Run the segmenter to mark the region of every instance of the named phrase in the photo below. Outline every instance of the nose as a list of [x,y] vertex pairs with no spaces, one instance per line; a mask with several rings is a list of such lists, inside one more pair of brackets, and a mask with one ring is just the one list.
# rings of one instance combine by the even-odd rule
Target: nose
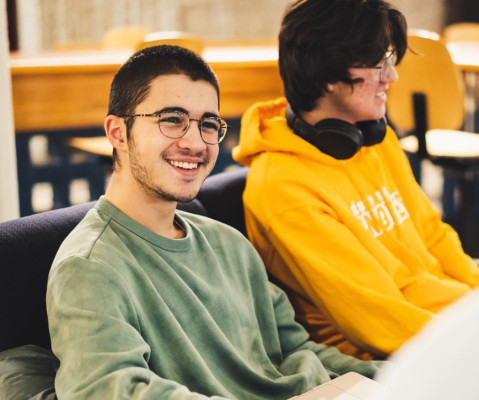
[[203,151],[206,147],[206,143],[203,141],[199,127],[200,121],[192,119],[190,119],[190,123],[184,136],[181,137],[178,141],[178,146],[182,148],[186,148],[195,151]]
[[386,82],[389,83],[393,83],[397,81],[399,77],[396,69],[394,65],[391,65],[391,66],[386,77]]

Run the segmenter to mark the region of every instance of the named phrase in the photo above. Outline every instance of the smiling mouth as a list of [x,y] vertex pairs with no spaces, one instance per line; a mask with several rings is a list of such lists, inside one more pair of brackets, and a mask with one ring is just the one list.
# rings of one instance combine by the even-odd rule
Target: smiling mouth
[[173,166],[177,168],[185,169],[189,170],[198,168],[199,163],[181,162],[170,160],[168,160],[168,163]]

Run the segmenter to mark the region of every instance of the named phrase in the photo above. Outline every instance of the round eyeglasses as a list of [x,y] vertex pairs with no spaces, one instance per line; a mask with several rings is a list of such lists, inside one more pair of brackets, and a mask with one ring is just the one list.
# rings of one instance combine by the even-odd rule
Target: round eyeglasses
[[158,124],[160,132],[165,136],[172,139],[178,139],[184,136],[188,130],[191,121],[194,121],[198,122],[198,126],[202,140],[208,144],[218,144],[223,140],[226,135],[228,126],[224,120],[219,117],[213,116],[206,116],[199,119],[190,118],[187,114],[181,111],[166,111],[161,113],[141,114],[123,115],[122,118],[151,117],[158,118]]
[[367,67],[369,66],[355,66],[351,68],[368,69],[375,69],[379,70],[379,82],[384,83],[390,73],[391,69],[396,65],[397,61],[397,56],[395,51],[390,51],[386,53],[386,57],[382,60],[381,64],[377,66]]

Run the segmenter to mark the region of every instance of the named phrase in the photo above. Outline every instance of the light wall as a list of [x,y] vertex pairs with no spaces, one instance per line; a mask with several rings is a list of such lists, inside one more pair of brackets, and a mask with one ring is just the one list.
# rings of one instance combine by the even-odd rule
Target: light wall
[[[6,13],[0,13],[0,94],[0,119],[1,123],[0,138],[0,222],[18,217],[19,213],[17,176],[16,169],[15,143],[14,138],[13,116],[10,75],[7,61],[8,59],[8,35]],[[0,0],[0,9],[5,11],[6,7],[5,0]]]
[[[181,30],[190,32],[204,39],[235,39],[276,38],[284,8],[290,0],[110,0],[88,0],[76,1],[54,0],[18,0],[20,49],[27,51],[46,50],[75,43],[89,44],[100,43],[105,32],[110,28],[123,25],[140,25],[156,30]],[[444,18],[444,0],[392,0],[393,4],[406,14],[410,27],[437,30],[442,30]]]
[[441,32],[444,27],[445,15],[445,0],[390,0],[392,4],[402,12],[406,17],[409,28],[434,30],[432,31]]
[[76,1],[54,0],[18,0],[20,49],[25,51],[48,50],[76,43],[90,44],[101,43],[103,35],[108,29],[119,26],[143,26],[157,31],[172,30],[186,31],[205,39],[276,38],[283,9],[289,0],[118,0],[88,0]]

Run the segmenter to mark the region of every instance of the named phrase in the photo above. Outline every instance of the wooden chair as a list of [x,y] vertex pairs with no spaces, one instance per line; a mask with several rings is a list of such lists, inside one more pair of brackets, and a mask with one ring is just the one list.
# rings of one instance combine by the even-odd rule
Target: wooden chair
[[106,32],[103,38],[102,45],[103,49],[113,50],[126,49],[130,49],[134,50],[138,44],[142,42],[144,38],[148,33],[153,32],[153,30],[149,28],[141,26],[119,26],[111,29]]
[[201,55],[205,47],[204,42],[200,39],[188,33],[179,31],[160,31],[148,33],[144,36],[142,41],[137,44],[135,50],[138,51],[148,47],[165,44],[181,46],[191,50]]
[[[446,47],[437,33],[421,30],[409,32],[408,39],[409,48],[400,64],[396,68],[400,79],[391,85],[388,91],[388,98],[387,105],[389,118],[400,132],[414,132],[418,142],[418,152],[421,157],[428,157],[424,132],[420,132],[417,125],[422,123],[428,129],[442,129],[457,130],[462,127],[465,113],[464,106],[464,86],[459,72],[455,66]],[[421,97],[425,97],[427,101],[427,114],[424,121],[420,121],[415,112],[419,106],[414,103],[422,102]]]
[[448,50],[438,34],[427,31],[409,31],[408,39],[409,49],[397,69],[399,80],[391,85],[388,92],[387,106],[389,119],[399,132],[413,134],[400,139],[405,151],[422,159],[429,159],[436,165],[442,167],[446,174],[455,176],[459,180],[461,196],[457,229],[466,251],[473,252],[475,244],[474,177],[479,171],[479,136],[473,133],[461,131],[463,125],[465,112],[464,105],[464,87],[460,73],[453,62]]
[[[477,45],[479,42],[479,23],[469,22],[451,24],[445,27],[442,34],[442,37],[449,50],[456,51],[460,48],[462,53],[477,52]],[[479,93],[477,86],[477,81],[476,72],[471,70],[466,70],[464,73],[464,79],[466,83],[466,117],[464,125],[467,130],[477,132],[475,128],[475,113],[477,100]]]

